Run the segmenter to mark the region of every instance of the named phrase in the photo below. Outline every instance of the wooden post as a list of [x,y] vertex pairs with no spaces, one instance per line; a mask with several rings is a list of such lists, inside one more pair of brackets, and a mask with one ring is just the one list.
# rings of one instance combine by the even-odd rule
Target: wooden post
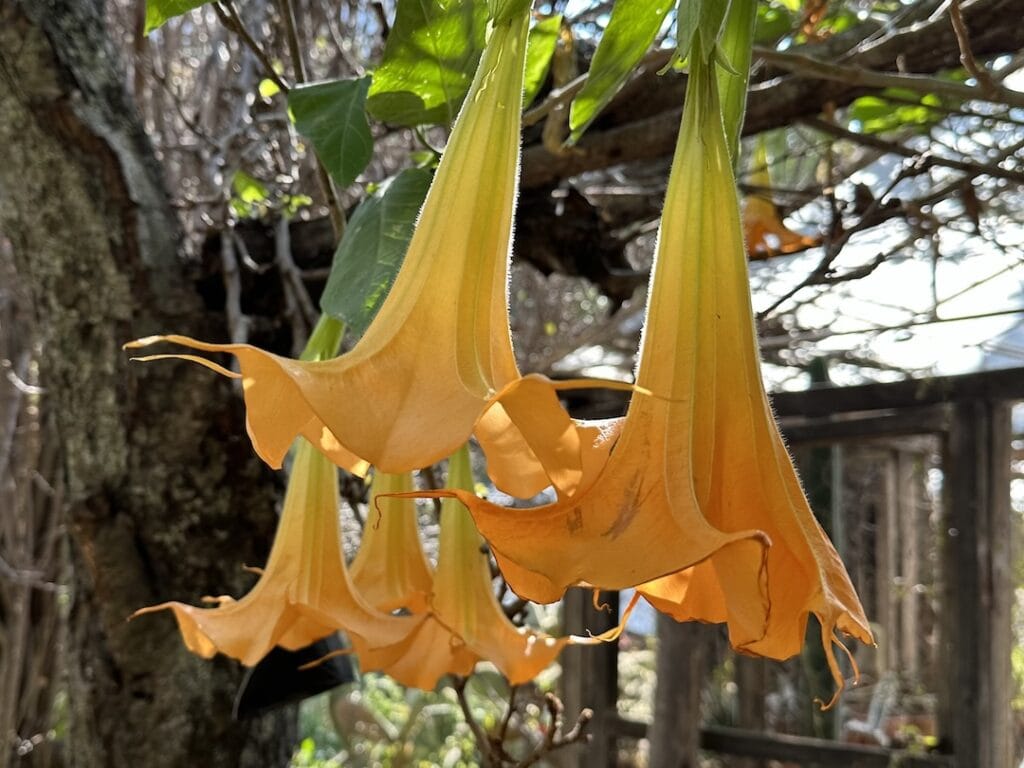
[[1008,766],[1012,763],[1010,705],[1011,596],[1010,559],[1009,451],[1011,438],[1010,409],[1007,403],[975,399],[956,402],[944,460],[946,479],[943,567],[944,595],[942,649],[948,671],[940,716],[941,732],[961,766]]
[[[606,643],[595,646],[570,646],[562,652],[561,695],[566,723],[572,723],[584,708],[590,708],[595,714],[587,730],[592,735],[588,744],[569,748],[556,753],[559,765],[583,768],[613,768],[616,762],[616,749],[614,723],[617,718],[618,678],[618,643]],[[614,626],[618,620],[619,594],[614,592],[601,592],[600,601],[609,606],[608,610],[594,609],[591,591],[581,589],[570,589],[563,600],[564,631],[568,634],[586,635],[587,631],[597,634]]]
[[875,615],[883,628],[880,634],[879,674],[899,669],[899,657],[900,629],[897,619],[897,600],[894,587],[899,570],[900,520],[898,470],[899,450],[890,450],[883,454],[880,470],[883,476],[883,492],[877,502],[876,521],[876,576]]
[[649,732],[650,744],[649,768],[697,768],[701,726],[700,699],[704,681],[707,653],[707,627],[696,622],[679,623],[660,613],[657,618],[658,645],[657,649],[654,720]]
[[[737,727],[758,733],[764,731],[766,723],[765,714],[765,700],[768,682],[767,663],[765,659],[736,654],[734,658],[735,676],[738,692]],[[739,768],[760,768],[765,764],[761,761],[753,758],[745,758],[738,763]]]
[[927,521],[922,519],[920,512],[919,491],[922,480],[916,469],[919,459],[906,451],[899,451],[897,455],[898,503],[894,511],[899,519],[899,542],[902,553],[901,575],[900,646],[898,669],[914,684],[920,683],[922,641],[920,637],[920,624],[919,620],[921,597],[917,587],[921,580],[921,542],[927,541],[926,534]]

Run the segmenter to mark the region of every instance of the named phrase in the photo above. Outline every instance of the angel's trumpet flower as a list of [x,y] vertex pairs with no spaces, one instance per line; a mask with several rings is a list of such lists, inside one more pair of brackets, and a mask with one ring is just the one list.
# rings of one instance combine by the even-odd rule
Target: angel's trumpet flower
[[[466,442],[486,404],[500,392],[515,408],[517,392],[510,386],[520,379],[511,344],[506,291],[518,173],[524,66],[529,16],[527,3],[521,9],[501,15],[492,28],[477,71],[425,201],[403,263],[388,296],[367,331],[351,351],[330,361],[306,362],[283,358],[243,344],[211,344],[176,335],[147,337],[126,345],[134,349],[163,341],[210,352],[229,352],[239,360],[247,410],[247,428],[258,455],[277,468],[296,435],[304,435],[350,472],[365,473],[367,461],[384,472],[398,473],[433,464]],[[529,408],[539,430],[521,430],[501,415],[505,407],[499,402],[477,435],[494,465],[509,462],[502,472],[512,493],[536,492],[549,483],[572,490],[582,478],[579,436],[551,388],[530,398]],[[224,368],[196,356],[179,355],[229,375]],[[538,469],[539,465],[553,466],[553,477]]]
[[730,379],[743,373],[740,362],[731,359],[735,374],[716,368],[716,343],[742,346],[751,366],[758,368],[749,304],[737,316],[746,323],[749,342],[719,334],[719,328],[735,322],[717,315],[710,301],[719,287],[701,277],[701,270],[720,259],[717,243],[697,243],[686,239],[700,231],[701,193],[694,195],[678,165],[701,162],[693,153],[701,141],[695,116],[701,93],[688,102],[687,121],[670,188],[665,227],[658,248],[636,382],[639,390],[633,397],[614,449],[594,481],[548,505],[526,510],[506,510],[459,489],[434,494],[457,497],[469,507],[483,535],[489,541],[510,587],[520,596],[538,602],[555,602],[570,585],[584,583],[612,590],[632,586],[707,560],[731,599],[727,606],[735,643],[743,648],[764,636],[769,606],[764,568],[768,538],[754,521],[731,520],[727,529],[710,524],[702,508],[715,493],[728,496],[721,504],[729,509],[740,503],[748,487],[758,482],[757,473],[747,466],[731,488],[723,488],[712,470],[721,459],[723,420],[736,419],[727,429],[743,429],[757,408],[765,422],[771,422],[758,377],[755,395],[735,388]]
[[[431,690],[445,674],[468,675],[479,661],[490,662],[514,685],[534,678],[551,663],[567,643],[596,643],[617,637],[620,627],[596,637],[553,637],[541,632],[515,626],[507,617],[494,592],[491,571],[484,542],[467,510],[454,499],[446,499],[442,504],[438,559],[428,617],[403,645],[401,655],[389,649],[383,651],[390,661],[380,664],[372,653],[361,657],[405,685]],[[468,450],[463,446],[449,462],[448,488],[472,494],[473,483]]]
[[388,495],[414,490],[411,473],[391,474],[375,471],[371,485],[369,514],[358,551],[350,566],[351,580],[363,598],[377,609],[388,612],[403,609],[416,613],[424,613],[427,609],[433,583],[433,573],[420,542],[416,518],[406,502]]
[[[681,620],[728,621],[732,641],[746,653],[782,659],[798,653],[803,643],[808,615],[813,612],[820,622],[825,652],[840,691],[843,683],[833,652],[837,630],[871,644],[873,640],[866,618],[842,562],[811,511],[768,404],[761,376],[737,195],[719,109],[716,82],[711,66],[693,61],[682,123],[662,221],[644,355],[667,356],[671,344],[689,357],[674,375],[690,375],[695,384],[689,395],[693,451],[690,472],[696,497],[706,520],[720,530],[735,531],[756,527],[772,539],[767,562],[770,609],[763,637],[749,641],[728,615],[759,596],[735,591],[724,576],[732,568],[746,567],[735,550],[724,550],[706,563],[639,588],[655,606]],[[676,330],[662,335],[659,323],[663,315]],[[643,383],[658,393],[665,384],[645,378]],[[688,294],[681,302],[680,287]],[[675,305],[675,318],[667,317]]]
[[771,181],[769,172],[767,152],[764,140],[759,139],[753,161],[755,170],[749,178],[750,183],[765,190],[752,193],[745,198],[742,210],[742,221],[747,251],[751,259],[763,259],[777,255],[794,254],[822,244],[821,238],[799,234],[787,228],[781,218],[777,207],[770,197]]
[[252,591],[237,601],[227,597],[216,598],[217,608],[201,608],[174,601],[141,609],[134,616],[166,609],[172,610],[188,649],[207,659],[220,652],[253,666],[277,644],[293,651],[341,629],[349,633],[356,650],[394,646],[407,638],[423,617],[389,615],[375,610],[353,588],[344,563],[339,534],[337,468],[303,439],[297,445],[278,529],[269,559]]
[[[866,619],[840,560],[811,513],[771,413],[761,380],[737,198],[713,75],[708,66],[694,60],[659,238],[636,384],[653,395],[635,394],[608,462],[592,486],[547,506],[526,510],[503,509],[464,493],[456,494],[471,510],[514,591],[537,601],[552,601],[566,585],[580,581],[607,588],[625,587],[640,574],[662,571],[664,577],[640,588],[656,606],[681,619],[728,622],[732,644],[743,651],[782,659],[799,651],[809,612],[818,616],[829,661],[838,683],[842,684],[832,649],[836,629],[872,643]],[[696,566],[672,576],[666,566],[690,558]],[[772,543],[764,561],[758,544]]]

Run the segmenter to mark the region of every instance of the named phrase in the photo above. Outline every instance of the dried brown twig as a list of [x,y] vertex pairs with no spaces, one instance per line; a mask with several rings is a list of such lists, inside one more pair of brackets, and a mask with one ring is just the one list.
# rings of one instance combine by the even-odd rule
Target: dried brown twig
[[988,71],[978,63],[971,48],[969,32],[965,23],[960,5],[960,0],[950,0],[949,13],[954,31],[961,54],[960,59],[965,69],[976,81],[979,87],[986,95],[998,97],[1000,89]]
[[480,751],[481,765],[487,768],[528,768],[554,752],[577,743],[585,743],[590,737],[585,729],[593,717],[593,711],[588,708],[583,710],[569,730],[565,730],[563,705],[558,697],[550,691],[544,695],[544,709],[547,714],[547,723],[542,740],[524,756],[518,758],[508,753],[507,745],[511,734],[511,724],[516,715],[522,716],[520,709],[525,709],[529,699],[517,695],[523,686],[510,686],[507,709],[496,731],[490,734],[473,718],[466,692],[469,677],[454,677],[453,684],[461,709]]

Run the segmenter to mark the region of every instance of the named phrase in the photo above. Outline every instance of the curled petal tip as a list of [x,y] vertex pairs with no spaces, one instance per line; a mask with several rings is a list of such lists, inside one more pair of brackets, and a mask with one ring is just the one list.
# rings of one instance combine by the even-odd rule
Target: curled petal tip
[[157,335],[153,335],[137,339],[127,342],[122,345],[123,350],[140,348],[151,345],[160,341],[162,337]]

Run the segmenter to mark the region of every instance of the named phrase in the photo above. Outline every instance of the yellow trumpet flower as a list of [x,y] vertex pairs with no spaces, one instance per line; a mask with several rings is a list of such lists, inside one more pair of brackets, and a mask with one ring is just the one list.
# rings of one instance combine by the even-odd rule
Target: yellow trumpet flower
[[[744,201],[742,211],[742,220],[747,252],[751,259],[765,259],[775,255],[794,254],[822,244],[821,238],[802,235],[787,228],[781,219],[775,203],[762,192],[749,194]],[[750,181],[753,185],[770,190],[771,186],[767,154],[764,139],[759,139],[754,157],[754,166],[756,170],[750,177]]]
[[[819,617],[827,657],[840,688],[843,684],[833,653],[837,630],[872,643],[869,626],[842,563],[811,513],[769,407],[761,378],[738,204],[712,70],[694,60],[659,239],[637,374],[637,387],[654,395],[634,394],[619,437],[602,472],[592,484],[549,505],[527,510],[507,510],[460,491],[445,491],[465,502],[494,551],[508,583],[520,595],[543,603],[556,599],[567,585],[582,582],[612,590],[648,581],[644,574],[661,574],[638,589],[657,607],[681,619],[728,623],[732,645],[747,653],[783,658],[798,652],[809,612]],[[693,568],[673,569],[672,564],[688,560]]]
[[373,609],[353,588],[344,563],[339,537],[337,469],[304,440],[298,442],[278,529],[269,559],[254,589],[237,601],[227,597],[216,598],[216,608],[202,608],[173,601],[140,609],[133,616],[172,609],[187,648],[206,659],[220,652],[252,666],[277,645],[293,650],[301,648],[340,629],[348,632],[357,650],[394,646],[407,638],[423,617],[389,615]]
[[[811,512],[767,401],[761,375],[737,195],[719,107],[716,82],[711,66],[694,60],[660,233],[648,328],[645,332],[644,360],[669,355],[671,347],[687,351],[673,377],[689,376],[695,383],[689,395],[693,451],[690,469],[694,491],[704,517],[719,530],[736,531],[753,527],[765,532],[772,541],[767,558],[770,609],[763,637],[750,640],[728,615],[760,596],[735,591],[723,576],[732,568],[744,567],[735,550],[725,550],[693,569],[638,588],[658,608],[681,620],[728,621],[733,644],[745,652],[780,659],[797,654],[803,643],[809,613],[817,615],[828,661],[840,690],[843,682],[833,653],[837,630],[873,644],[868,622],[841,560]],[[667,382],[643,378],[644,361],[637,379],[658,393]]]
[[[435,463],[466,441],[487,404],[502,392],[502,401],[490,407],[477,435],[501,476],[507,478],[512,492],[536,491],[552,482],[563,489],[574,489],[582,477],[579,435],[552,390],[530,399],[529,410],[540,430],[519,429],[500,416],[506,405],[526,402],[513,385],[520,380],[509,332],[506,289],[518,176],[523,80],[529,16],[528,6],[494,22],[481,61],[420,214],[402,266],[387,297],[367,331],[351,351],[333,360],[296,362],[243,344],[212,344],[177,335],[153,336],[128,343],[130,349],[168,342],[208,352],[227,352],[239,359],[249,434],[257,453],[270,465],[277,468],[295,437],[302,434],[346,470],[364,475],[368,462],[385,472],[399,473]],[[206,359],[190,355],[157,355],[142,358],[177,357],[199,362],[224,375],[234,375]],[[551,466],[552,477],[540,465]]]
[[[571,643],[598,643],[618,636],[618,628],[596,637],[553,637],[541,632],[515,626],[507,617],[495,594],[485,544],[467,510],[456,501],[447,498],[442,504],[438,559],[428,617],[402,645],[402,652],[396,655],[393,649],[384,649],[378,656],[372,651],[359,657],[405,685],[431,690],[445,674],[468,675],[479,661],[491,662],[514,685],[534,678],[551,663],[565,645]],[[473,483],[468,450],[463,446],[449,462],[448,488],[472,493]],[[405,557],[406,553],[392,552],[391,557]]]
[[433,573],[421,546],[415,513],[408,504],[388,494],[413,491],[413,482],[410,473],[391,474],[375,471],[370,488],[370,505],[361,543],[349,570],[353,584],[366,601],[379,610],[389,612],[402,609],[415,613],[426,612],[433,586]]

